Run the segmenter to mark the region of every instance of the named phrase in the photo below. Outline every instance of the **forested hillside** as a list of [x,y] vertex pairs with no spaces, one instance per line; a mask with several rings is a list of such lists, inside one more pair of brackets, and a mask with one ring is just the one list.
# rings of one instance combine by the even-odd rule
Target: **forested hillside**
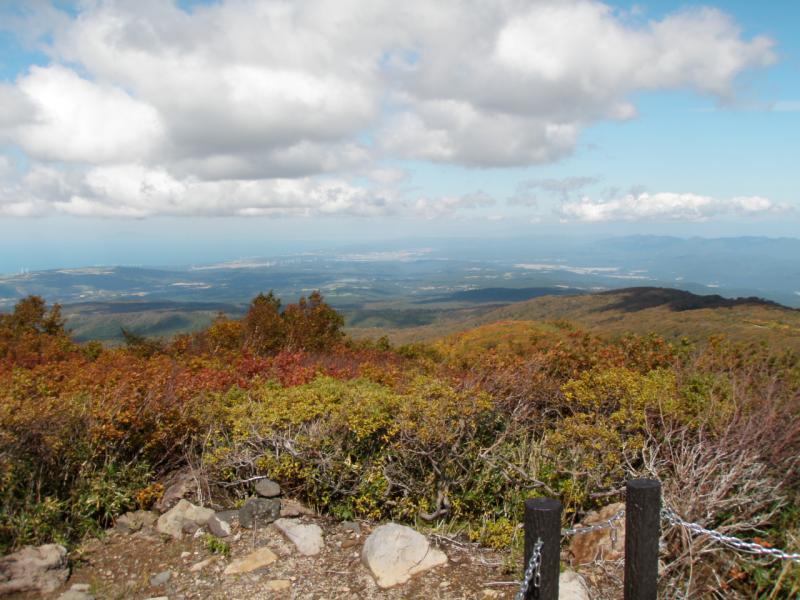
[[351,331],[356,337],[384,334],[397,343],[416,341],[434,341],[442,337],[503,321],[568,322],[603,336],[617,336],[633,333],[644,335],[656,333],[669,340],[678,341],[684,337],[695,343],[704,343],[710,338],[721,335],[735,341],[765,343],[779,349],[791,349],[800,353],[800,311],[757,298],[732,299],[714,295],[700,295],[668,288],[628,288],[590,294],[555,296],[550,295],[493,309],[474,316],[467,313],[462,317],[446,320],[427,326],[383,331],[376,329],[355,328]]
[[[286,307],[272,293],[256,296],[241,321],[220,316],[207,329],[162,340],[127,333],[124,347],[107,348],[98,343],[75,343],[67,332],[59,309],[32,295],[0,321],[0,551],[55,540],[72,545],[112,524],[122,511],[148,507],[163,494],[163,476],[190,463],[218,504],[234,506],[249,494],[248,479],[265,474],[321,512],[341,518],[394,519],[458,533],[475,542],[508,551],[514,578],[522,541],[518,524],[524,499],[547,495],[563,500],[567,526],[597,507],[619,499],[626,477],[647,476],[662,479],[666,502],[688,519],[730,534],[800,551],[800,359],[792,350],[798,325],[787,311],[757,302],[702,307],[633,302],[623,294],[538,299],[499,311],[491,318],[513,319],[425,345],[392,346],[387,339],[354,341],[343,334],[343,319],[317,292]],[[800,569],[738,556],[734,563],[727,549],[666,530],[662,597],[705,597],[722,588],[730,598],[792,597],[800,591]],[[672,325],[696,329],[692,339],[668,339],[649,330],[672,336]],[[740,334],[759,318],[767,337]],[[700,323],[733,335],[708,338]]]

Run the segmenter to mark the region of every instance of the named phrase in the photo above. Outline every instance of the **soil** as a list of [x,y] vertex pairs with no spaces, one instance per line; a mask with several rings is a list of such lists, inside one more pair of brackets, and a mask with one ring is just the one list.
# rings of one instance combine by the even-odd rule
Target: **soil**
[[[339,522],[322,517],[303,517],[303,522],[315,522],[324,530],[325,548],[319,555],[309,557],[300,555],[275,527],[270,525],[254,530],[241,529],[233,519],[233,534],[227,540],[230,545],[230,557],[214,554],[208,549],[202,536],[184,535],[182,540],[173,540],[148,528],[129,535],[110,530],[102,539],[89,539],[71,554],[73,569],[68,582],[60,589],[44,597],[54,599],[77,583],[89,584],[91,592],[97,599],[141,599],[166,597],[170,600],[215,599],[243,600],[281,598],[303,600],[320,599],[393,599],[424,598],[428,600],[482,599],[487,598],[511,599],[517,591],[515,576],[503,571],[503,554],[442,536],[434,536],[432,541],[449,556],[449,563],[417,575],[405,584],[386,590],[380,589],[360,558],[361,546],[374,525],[362,522],[360,535],[345,529]],[[227,564],[265,545],[280,557],[276,562],[251,573],[227,576],[222,573]],[[169,580],[163,585],[151,585],[151,577],[166,571],[172,572]],[[291,586],[284,590],[270,590],[273,580],[288,580]],[[190,567],[211,558],[210,564],[198,572],[191,572]]]

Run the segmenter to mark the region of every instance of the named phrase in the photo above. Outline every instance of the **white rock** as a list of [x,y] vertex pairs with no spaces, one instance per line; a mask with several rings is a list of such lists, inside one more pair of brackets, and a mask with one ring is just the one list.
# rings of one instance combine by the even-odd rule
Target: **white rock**
[[305,525],[293,520],[285,518],[280,518],[273,523],[297,548],[301,555],[312,556],[320,553],[324,547],[324,543],[322,535],[322,530],[317,524]]
[[0,558],[0,595],[29,591],[52,592],[60,586],[67,580],[69,573],[67,566],[67,552],[64,547],[56,544],[47,544],[38,547],[28,546],[19,551]]
[[181,498],[177,504],[159,517],[156,523],[156,531],[169,535],[176,539],[180,539],[182,535],[184,523],[184,516],[186,511],[191,504],[187,501]]
[[95,600],[95,597],[90,592],[90,585],[76,584],[71,587],[71,589],[58,596],[57,600]]
[[375,576],[377,584],[382,588],[388,588],[406,582],[414,575],[439,565],[447,563],[447,556],[439,550],[431,547],[425,536],[408,527],[393,523],[377,527],[368,537],[362,549],[362,560]]
[[210,509],[196,506],[182,498],[175,506],[159,517],[156,523],[156,530],[161,533],[167,534],[177,539],[181,538],[183,531],[188,530],[195,530],[206,525],[211,518],[214,517],[214,511]]
[[566,570],[559,575],[559,600],[590,600],[589,592],[581,576],[575,572],[570,570]]
[[193,522],[199,527],[205,526],[211,518],[215,517],[215,512],[211,509],[194,505],[195,504],[188,503],[189,505],[184,515],[185,519]]

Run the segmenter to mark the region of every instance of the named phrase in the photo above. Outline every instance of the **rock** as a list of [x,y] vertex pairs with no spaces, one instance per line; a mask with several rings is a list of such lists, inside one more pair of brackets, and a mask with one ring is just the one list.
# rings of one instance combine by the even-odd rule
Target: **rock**
[[559,600],[590,600],[588,590],[581,576],[574,571],[566,570],[559,575]]
[[166,482],[165,491],[161,498],[154,505],[155,510],[161,513],[165,513],[177,504],[182,499],[194,491],[197,486],[196,479],[190,471],[182,471],[174,474],[169,477]]
[[281,518],[274,522],[275,527],[279,529],[296,547],[300,553],[305,556],[312,556],[320,553],[324,547],[324,543],[322,535],[322,530],[317,524],[305,525],[291,519]]
[[361,528],[359,524],[355,522],[347,521],[343,521],[340,525],[344,530],[352,532],[356,535],[361,535]]
[[239,511],[239,521],[241,526],[249,529],[253,528],[256,523],[265,525],[273,522],[280,517],[281,505],[280,499],[253,498],[249,498],[244,505]]
[[219,538],[224,538],[231,535],[231,525],[227,522],[214,515],[207,522],[206,527],[211,534]]
[[439,550],[431,547],[425,536],[408,527],[393,523],[378,526],[368,537],[361,552],[362,560],[373,574],[379,587],[386,588],[407,582],[411,576],[439,565],[447,563],[447,556]]
[[48,544],[37,547],[27,546],[19,551],[0,558],[0,595],[28,591],[51,592],[58,588],[67,580],[69,573],[67,566],[67,551],[63,546],[56,544]]
[[185,518],[194,522],[201,526],[205,525],[211,518],[215,516],[215,512],[211,509],[199,506],[190,503],[185,513]]
[[150,585],[154,587],[161,586],[165,584],[171,579],[172,575],[171,571],[167,570],[159,573],[155,575],[150,578]]
[[95,600],[95,597],[91,594],[85,592],[79,591],[69,590],[57,596],[57,600]]
[[276,554],[266,547],[262,547],[254,551],[242,558],[233,561],[228,565],[224,571],[225,575],[248,573],[269,565],[275,562],[278,558]]
[[182,532],[189,534],[196,534],[200,527],[198,524],[193,521],[184,519],[182,522]]
[[127,512],[118,518],[115,527],[116,531],[125,534],[135,533],[145,527],[152,527],[155,523],[157,519],[157,515],[153,512],[141,510],[131,512]]
[[278,483],[268,479],[261,479],[255,483],[255,490],[258,495],[265,498],[273,498],[281,495],[281,489]]
[[[574,566],[592,563],[598,560],[606,560],[611,561],[620,559],[624,557],[625,539],[625,518],[614,521],[615,530],[606,529],[584,534],[580,534],[572,536],[568,550],[569,563]],[[609,519],[625,508],[624,503],[616,503],[604,507],[598,511],[591,512],[584,518],[581,524],[585,526],[601,523]]]
[[294,500],[284,499],[281,502],[280,517],[286,518],[290,518],[302,516],[314,516],[316,515],[315,511]]
[[186,508],[189,503],[185,500],[180,500],[177,505],[159,517],[156,524],[156,530],[161,533],[166,534],[178,539],[182,536],[184,521],[184,516]]
[[342,540],[341,547],[342,549],[346,549],[354,547],[360,544],[360,541],[356,539],[348,539],[343,541]]
[[174,507],[159,517],[156,523],[156,531],[169,535],[176,539],[180,539],[183,532],[191,533],[195,532],[201,527],[205,526],[214,515],[214,511],[210,509],[196,506],[186,500],[181,499]]
[[69,590],[58,596],[57,600],[95,600],[94,595],[90,593],[90,584],[73,584]]
[[189,569],[190,572],[198,572],[220,559],[216,556],[212,556],[191,566]]
[[266,582],[265,586],[267,590],[274,591],[282,591],[290,589],[292,584],[290,580],[282,579],[277,580],[270,580]]
[[219,511],[215,513],[216,517],[223,521],[224,521],[230,524],[232,523],[234,519],[238,519],[238,510],[225,510],[223,511]]

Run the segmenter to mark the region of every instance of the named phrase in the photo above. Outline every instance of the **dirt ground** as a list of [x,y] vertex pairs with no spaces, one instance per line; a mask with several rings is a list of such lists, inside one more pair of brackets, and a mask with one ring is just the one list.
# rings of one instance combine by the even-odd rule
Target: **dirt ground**
[[[388,599],[423,598],[431,600],[481,599],[486,598],[511,599],[517,589],[512,576],[502,570],[503,557],[499,553],[454,540],[437,537],[433,541],[448,555],[449,563],[416,576],[407,583],[388,590],[379,589],[368,569],[362,564],[360,554],[362,544],[371,529],[369,524],[361,523],[361,535],[345,529],[338,522],[320,517],[304,518],[323,527],[325,547],[321,554],[309,557],[300,555],[275,527],[268,525],[255,531],[240,529],[233,520],[233,534],[230,539],[230,558],[211,553],[206,547],[203,538],[184,535],[182,540],[168,539],[149,528],[130,535],[112,531],[102,539],[89,540],[72,553],[73,572],[64,587],[45,597],[54,599],[77,583],[89,584],[91,593],[98,599],[141,599],[166,597],[170,600],[211,599],[243,600],[280,598],[293,599]],[[276,562],[251,573],[227,576],[222,573],[227,564],[265,545],[280,557]],[[170,579],[162,585],[151,585],[151,577],[166,571],[171,571]],[[288,589],[272,590],[274,580],[288,580]],[[190,567],[210,558],[210,564],[195,573]]]

